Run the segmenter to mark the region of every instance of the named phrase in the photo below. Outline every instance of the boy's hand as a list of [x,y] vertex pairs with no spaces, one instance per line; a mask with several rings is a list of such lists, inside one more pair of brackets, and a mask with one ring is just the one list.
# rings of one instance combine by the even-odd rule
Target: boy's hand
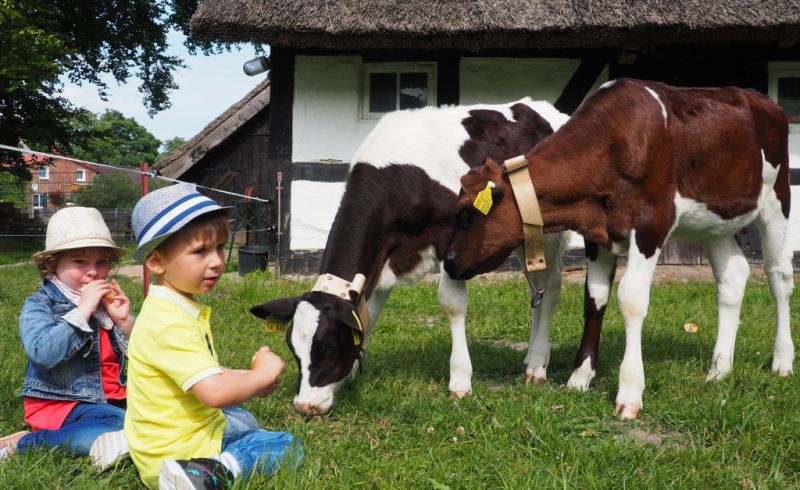
[[273,393],[278,387],[282,380],[282,376],[285,366],[282,358],[270,350],[268,346],[263,346],[257,351],[252,360],[251,370],[257,372],[263,379],[265,384],[262,390],[256,394],[260,397],[265,397]]

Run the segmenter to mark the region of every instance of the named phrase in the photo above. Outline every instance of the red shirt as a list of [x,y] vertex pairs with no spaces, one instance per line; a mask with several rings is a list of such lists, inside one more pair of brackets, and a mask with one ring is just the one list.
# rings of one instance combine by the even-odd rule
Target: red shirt
[[[24,408],[25,420],[30,426],[33,431],[44,430],[54,430],[60,428],[71,411],[79,402],[75,401],[53,400],[30,397],[24,397]],[[119,360],[111,345],[108,331],[101,328],[99,332],[100,346],[101,376],[103,389],[107,399],[112,400],[124,400],[126,396],[126,388],[118,383],[120,368]]]

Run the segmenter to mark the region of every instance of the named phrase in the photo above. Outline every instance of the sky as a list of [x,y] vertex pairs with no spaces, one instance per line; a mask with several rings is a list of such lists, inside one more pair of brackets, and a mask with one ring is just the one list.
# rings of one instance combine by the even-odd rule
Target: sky
[[243,72],[242,64],[257,56],[253,45],[240,45],[242,50],[207,56],[200,54],[191,57],[182,44],[183,34],[173,31],[168,36],[170,47],[168,54],[177,55],[184,59],[185,68],[179,69],[172,74],[179,88],[170,92],[171,107],[158,113],[152,118],[148,115],[138,88],[140,81],[134,77],[121,86],[109,76],[103,79],[109,85],[107,101],[101,100],[94,85],[86,84],[79,86],[65,82],[62,96],[78,107],[82,107],[96,113],[102,113],[107,109],[113,109],[136,121],[162,142],[177,137],[189,139],[200,132],[210,122],[247,94],[253,88],[264,79],[265,75],[248,76]]

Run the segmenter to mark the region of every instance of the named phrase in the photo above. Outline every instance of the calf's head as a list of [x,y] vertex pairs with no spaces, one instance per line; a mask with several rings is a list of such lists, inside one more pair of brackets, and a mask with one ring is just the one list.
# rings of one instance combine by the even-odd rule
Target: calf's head
[[[454,279],[469,279],[477,274],[491,271],[499,267],[508,256],[524,240],[522,222],[509,181],[502,167],[492,160],[488,158],[484,164],[473,168],[460,179],[462,187],[459,195],[453,236],[444,263],[445,270]],[[490,206],[476,204],[476,199],[485,202],[489,199]]]
[[333,404],[335,392],[360,361],[363,343],[363,334],[358,322],[356,307],[352,302],[324,293],[313,291],[298,297],[274,300],[251,308],[251,312],[258,317],[274,321],[291,322],[286,333],[286,341],[298,364],[298,382],[296,395],[293,401],[296,408],[307,415],[321,415],[327,412]]

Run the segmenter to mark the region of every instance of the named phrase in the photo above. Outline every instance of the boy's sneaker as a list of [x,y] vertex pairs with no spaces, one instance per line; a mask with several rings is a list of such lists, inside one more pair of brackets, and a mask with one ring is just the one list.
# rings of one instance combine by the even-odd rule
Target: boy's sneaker
[[188,460],[164,460],[161,465],[159,479],[159,489],[164,490],[220,490],[229,489],[233,483],[233,475],[220,461],[209,458],[196,458]]
[[100,435],[93,443],[90,449],[89,455],[92,460],[92,464],[102,470],[119,461],[129,456],[129,447],[123,431],[119,431],[107,432]]
[[0,438],[0,461],[8,458],[16,452],[17,443],[21,438],[30,433],[29,431],[22,431]]

